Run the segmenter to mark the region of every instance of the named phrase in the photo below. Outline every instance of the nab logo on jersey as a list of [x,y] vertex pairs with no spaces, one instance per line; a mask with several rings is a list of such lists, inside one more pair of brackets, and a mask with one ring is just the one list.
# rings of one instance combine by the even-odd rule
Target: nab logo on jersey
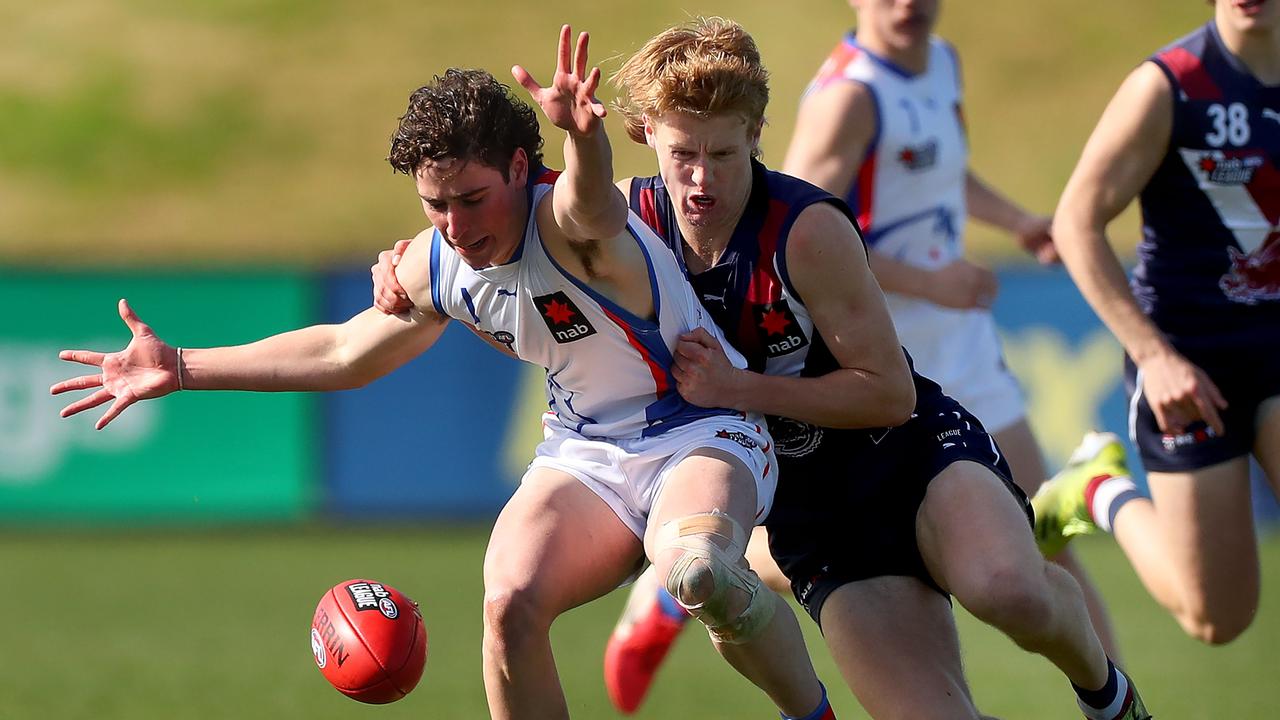
[[898,160],[907,170],[916,171],[927,169],[934,166],[937,162],[938,146],[936,140],[931,139],[926,142],[916,146],[905,146],[898,152]]
[[755,305],[752,309],[761,341],[765,348],[767,357],[774,358],[790,353],[808,345],[808,342],[785,298],[781,298],[773,303]]
[[596,330],[562,290],[546,295],[533,298],[538,311],[557,343],[562,344],[573,342],[595,334]]

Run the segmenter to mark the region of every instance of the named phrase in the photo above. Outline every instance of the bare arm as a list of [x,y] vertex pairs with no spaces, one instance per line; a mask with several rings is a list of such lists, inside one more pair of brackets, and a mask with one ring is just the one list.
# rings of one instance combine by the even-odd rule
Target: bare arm
[[1219,432],[1223,429],[1215,408],[1226,406],[1219,392],[1202,372],[1176,352],[1156,325],[1144,314],[1133,297],[1122,266],[1105,235],[1106,226],[1141,192],[1156,170],[1168,147],[1172,124],[1172,89],[1160,69],[1152,63],[1145,63],[1131,73],[1103,113],[1063,193],[1054,219],[1053,232],[1063,261],[1084,297],[1144,373],[1144,392],[1163,430],[1178,431],[1192,420],[1203,418]]
[[[785,172],[810,182],[839,197],[846,197],[877,133],[879,120],[875,96],[867,86],[859,82],[834,82],[810,96],[802,104],[784,165]],[[899,261],[871,248],[868,260],[882,291],[920,298],[949,307],[967,308],[991,305],[996,289],[994,274],[963,261],[937,273]]]
[[598,67],[587,70],[588,33],[579,34],[575,53],[570,45],[571,28],[566,25],[561,28],[558,44],[557,67],[551,86],[542,88],[524,68],[518,65],[512,68],[513,75],[528,91],[554,125],[566,131],[564,147],[565,169],[557,179],[551,195],[551,217],[555,226],[570,241],[591,241],[615,237],[624,230],[627,218],[627,201],[613,185],[612,151],[602,120],[606,113],[605,106],[594,97],[601,75]]
[[[730,371],[716,379],[711,364],[715,350],[702,344],[701,350],[682,341],[677,348],[677,380],[682,394],[696,404],[717,405],[789,417],[825,426],[849,428],[895,426],[907,421],[916,403],[913,379],[880,290],[868,266],[861,243],[853,227],[841,212],[826,203],[806,208],[793,227],[787,246],[787,264],[793,283],[804,300],[817,329],[841,367],[828,374],[812,378],[769,376],[744,370]],[[711,392],[705,396],[689,385],[704,383]]]
[[971,170],[967,170],[965,181],[965,191],[968,214],[978,220],[1001,229],[1015,236],[1021,246],[1045,265],[1059,261],[1050,233],[1051,219],[1031,213],[983,181]]
[[878,127],[876,100],[871,90],[860,82],[835,82],[809,96],[801,105],[793,135],[784,161],[783,172],[818,186],[839,197],[844,197],[849,191]]
[[[441,335],[446,320],[432,311],[413,310],[403,315],[389,316],[371,308],[340,325],[319,325],[281,334],[242,346],[179,351],[162,342],[122,299],[119,312],[134,337],[121,352],[62,351],[60,358],[100,367],[101,372],[70,379],[52,386],[52,394],[97,387],[102,389],[65,407],[61,415],[65,417],[114,401],[97,425],[99,430],[136,401],[161,397],[179,389],[226,389],[266,391],[332,390],[358,387],[388,373],[425,350]],[[413,277],[405,284],[411,295],[420,294],[428,281],[425,257],[411,249],[405,259],[417,258],[417,262],[401,274]],[[428,295],[425,305],[415,296],[420,307],[432,308]],[[417,243],[415,249],[430,243]]]

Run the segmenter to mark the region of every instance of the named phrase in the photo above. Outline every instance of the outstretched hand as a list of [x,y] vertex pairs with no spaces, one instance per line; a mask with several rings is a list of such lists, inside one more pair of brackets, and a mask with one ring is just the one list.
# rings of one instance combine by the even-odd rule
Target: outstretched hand
[[180,389],[177,350],[161,341],[150,327],[141,321],[123,298],[118,305],[120,316],[133,335],[129,344],[120,352],[105,353],[83,350],[64,350],[59,353],[59,359],[100,367],[102,372],[77,377],[57,383],[49,389],[55,395],[68,391],[101,388],[95,392],[64,407],[60,414],[64,418],[115,400],[94,426],[100,431],[131,405],[140,400],[161,397]]
[[607,112],[605,106],[594,96],[600,82],[601,72],[597,66],[587,72],[588,33],[584,32],[578,36],[576,51],[571,54],[571,27],[566,24],[561,29],[558,43],[557,66],[551,85],[546,87],[541,86],[522,65],[512,66],[512,75],[530,94],[555,126],[575,135],[588,135],[594,132]]

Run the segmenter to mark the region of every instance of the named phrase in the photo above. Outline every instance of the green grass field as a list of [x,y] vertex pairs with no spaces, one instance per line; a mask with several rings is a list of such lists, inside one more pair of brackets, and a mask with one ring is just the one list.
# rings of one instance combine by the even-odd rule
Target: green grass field
[[[481,562],[487,526],[385,528],[372,524],[264,530],[258,529],[127,534],[5,531],[0,537],[0,564],[7,580],[0,596],[0,617],[5,617],[0,674],[0,719],[39,718],[113,720],[208,718],[486,718],[480,667]],[[1159,719],[1275,718],[1280,692],[1274,680],[1276,645],[1280,638],[1280,537],[1264,540],[1264,601],[1258,620],[1244,638],[1225,648],[1206,648],[1186,638],[1146,595],[1110,540],[1090,538],[1081,544],[1082,554],[1111,603],[1130,669]],[[314,604],[328,586],[353,576],[370,576],[394,584],[420,602],[428,627],[430,648],[425,677],[413,695],[390,707],[361,706],[330,689],[313,665],[307,631]],[[1026,654],[962,613],[961,624],[969,678],[983,710],[1008,720],[1078,718],[1069,688],[1043,660]],[[690,629],[680,641],[640,718],[775,718],[768,702],[713,654],[703,634]],[[600,664],[605,639],[623,599],[618,593],[565,615],[553,630],[560,671],[575,718],[615,718],[602,687]],[[865,717],[839,679],[811,621],[803,620],[811,650],[842,719]]]
[[[144,0],[63,0],[40,11],[20,0],[0,2],[0,264],[46,267],[272,265],[290,267],[372,262],[376,252],[400,237],[411,237],[426,224],[408,179],[393,174],[383,158],[409,92],[449,66],[483,67],[509,82],[508,67],[521,62],[544,81],[553,65],[556,32],[563,22],[591,31],[593,59],[609,74],[651,35],[695,15],[724,15],[738,20],[756,37],[771,75],[772,97],[762,144],[767,163],[781,164],[803,87],[855,17],[843,0],[810,0],[801,3],[663,0],[638,3],[496,0],[479,5],[463,3],[341,2],[334,0],[204,0],[184,4]],[[1204,2],[1116,2],[1109,0],[987,0],[981,3],[944,2],[939,30],[960,48],[974,168],[1034,210],[1050,213],[1091,127],[1125,74],[1151,52],[1209,19]],[[619,177],[654,172],[652,153],[627,140],[610,118]],[[1019,257],[1006,238],[975,227],[968,240],[980,258]],[[1123,246],[1137,238],[1133,215],[1119,221],[1114,234]],[[548,132],[548,162],[559,164],[562,134]]]

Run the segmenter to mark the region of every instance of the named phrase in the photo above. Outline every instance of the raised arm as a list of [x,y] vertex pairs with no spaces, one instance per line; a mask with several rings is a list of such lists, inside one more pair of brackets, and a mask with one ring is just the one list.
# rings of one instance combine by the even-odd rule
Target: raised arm
[[[100,430],[136,401],[161,397],[180,389],[274,391],[336,390],[359,387],[390,372],[430,347],[444,330],[445,319],[430,310],[425,312],[417,308],[430,307],[426,257],[410,248],[401,277],[418,306],[407,313],[391,317],[371,308],[340,325],[318,325],[276,335],[247,345],[180,351],[164,342],[121,299],[119,313],[133,336],[128,346],[119,352],[107,353],[80,350],[60,352],[60,358],[101,368],[100,372],[69,379],[51,386],[51,394],[99,387],[97,391],[65,407],[61,413],[64,418],[109,402],[113,403],[95,425]],[[420,298],[424,288],[428,294],[425,305]],[[430,244],[422,242],[412,247],[419,249]]]
[[731,369],[718,346],[705,333],[678,344],[676,376],[681,394],[695,404],[727,407],[789,417],[824,426],[852,428],[894,426],[907,421],[916,403],[913,379],[882,294],[870,270],[862,244],[849,220],[837,209],[826,203],[808,207],[798,218],[787,241],[786,256],[790,277],[840,368],[820,377],[782,377]]
[[1162,430],[1179,433],[1192,420],[1205,419],[1219,434],[1224,430],[1216,409],[1225,407],[1225,400],[1205,374],[1175,351],[1162,332],[1146,316],[1133,298],[1122,266],[1106,236],[1106,226],[1141,192],[1159,165],[1170,141],[1172,125],[1172,87],[1154,63],[1145,63],[1131,73],[1103,113],[1063,193],[1054,218],[1053,233],[1061,258],[1085,298],[1143,372],[1143,390]]
[[571,47],[571,27],[564,24],[559,35],[556,70],[550,85],[544,88],[520,65],[512,67],[513,76],[530,94],[553,124],[566,132],[564,147],[565,169],[557,179],[552,193],[551,210],[555,226],[571,241],[583,242],[612,238],[623,232],[627,218],[627,201],[613,185],[612,151],[602,120],[608,111],[595,96],[601,74],[598,67],[587,70],[588,33],[583,32],[578,37],[576,49]]

